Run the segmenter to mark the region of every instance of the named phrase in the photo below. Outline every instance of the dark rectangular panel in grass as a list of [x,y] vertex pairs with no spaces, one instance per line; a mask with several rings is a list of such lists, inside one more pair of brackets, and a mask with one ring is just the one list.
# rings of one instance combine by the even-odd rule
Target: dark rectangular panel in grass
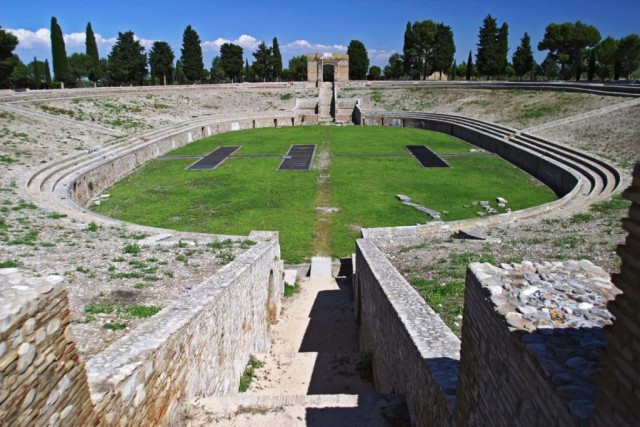
[[279,167],[278,170],[309,170],[312,162],[316,147],[316,144],[303,145],[299,144],[297,145],[292,145]]
[[433,152],[427,147],[423,145],[404,145],[409,151],[423,167],[431,168],[440,167],[446,168],[450,167],[446,162]]
[[213,170],[228,158],[232,154],[240,148],[239,146],[232,146],[230,147],[220,147],[215,150],[200,160],[191,165],[187,170]]

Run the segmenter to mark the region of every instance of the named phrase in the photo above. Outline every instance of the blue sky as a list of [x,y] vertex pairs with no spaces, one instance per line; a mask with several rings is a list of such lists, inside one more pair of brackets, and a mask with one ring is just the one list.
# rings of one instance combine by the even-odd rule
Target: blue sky
[[632,33],[640,33],[640,5],[637,0],[538,0],[534,1],[478,0],[403,0],[323,0],[316,2],[273,0],[264,2],[247,0],[231,2],[195,0],[186,1],[146,0],[113,1],[33,0],[22,1],[6,0],[0,2],[0,25],[18,36],[20,43],[15,52],[27,63],[35,56],[41,59],[50,58],[49,28],[51,16],[56,16],[65,35],[68,54],[75,52],[84,52],[84,31],[89,20],[98,38],[100,56],[107,56],[118,32],[132,30],[147,48],[156,40],[168,41],[179,58],[183,31],[188,24],[192,25],[202,39],[205,67],[209,67],[221,44],[228,41],[241,45],[250,61],[258,42],[265,41],[269,46],[274,36],[278,38],[285,64],[291,56],[315,52],[344,52],[351,39],[358,39],[364,43],[369,53],[371,64],[385,66],[390,53],[401,52],[406,22],[430,19],[450,25],[453,29],[458,64],[466,60],[470,49],[475,52],[479,28],[488,13],[497,18],[499,24],[506,21],[509,25],[509,57],[513,54],[524,32],[530,33],[536,57],[540,62],[546,54],[537,52],[536,47],[549,23],[581,20],[598,28],[603,36],[619,37]]

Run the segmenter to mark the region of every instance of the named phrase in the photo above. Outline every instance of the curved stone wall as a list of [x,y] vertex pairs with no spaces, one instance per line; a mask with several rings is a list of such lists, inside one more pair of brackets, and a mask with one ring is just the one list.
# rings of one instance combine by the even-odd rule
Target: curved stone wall
[[572,203],[592,203],[605,197],[617,190],[620,184],[620,173],[612,166],[587,154],[551,143],[528,134],[520,135],[513,129],[463,117],[440,114],[396,112],[372,112],[364,111],[356,104],[354,115],[355,123],[365,125],[398,126],[425,129],[449,134],[496,154],[539,180],[553,190],[560,199],[556,201],[526,209],[488,217],[446,222],[433,222],[425,225],[371,228],[361,230],[364,238],[402,235],[425,234],[446,230],[455,230],[483,225],[504,223],[531,218]]

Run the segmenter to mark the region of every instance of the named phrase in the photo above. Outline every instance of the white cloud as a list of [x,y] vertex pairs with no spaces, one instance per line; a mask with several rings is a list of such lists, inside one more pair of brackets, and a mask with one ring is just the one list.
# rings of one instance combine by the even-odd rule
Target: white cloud
[[314,53],[319,52],[323,52],[346,51],[348,47],[343,45],[337,44],[331,45],[327,45],[316,43],[312,43],[306,40],[296,40],[282,46],[281,51],[284,53],[293,54]]
[[64,34],[63,37],[66,49],[72,51],[80,47],[84,47],[85,45],[86,36],[84,32],[76,32],[78,33]]
[[[147,50],[148,50],[152,47],[153,43],[157,40],[146,39],[140,38],[136,35],[134,33],[134,40],[139,41],[142,46]],[[115,43],[115,41],[117,39],[113,39]]]
[[50,47],[50,29],[42,28],[34,32],[24,29],[7,29],[8,32],[11,33],[17,37],[19,42],[18,47],[25,49],[41,49]]
[[[27,50],[50,49],[51,45],[50,35],[50,30],[46,28],[41,28],[36,31],[32,31],[23,29],[7,29],[7,31],[15,35],[19,39],[18,49],[23,50]],[[83,32],[78,32],[63,35],[66,49],[68,53],[77,52],[83,52],[85,48],[86,34]],[[117,37],[105,38],[101,34],[95,33],[94,35],[101,55],[106,56],[109,52],[117,40]],[[149,49],[155,40],[140,38],[134,35],[134,39],[139,41],[144,48]]]
[[234,40],[219,38],[213,41],[205,41],[201,43],[202,48],[206,50],[219,51],[221,46],[226,43],[231,43],[240,46],[247,51],[251,52],[257,49],[258,46],[262,41],[250,35],[242,34],[241,36]]
[[370,61],[374,63],[379,64],[384,63],[384,64],[388,63],[389,57],[396,51],[390,51],[382,49],[368,49],[368,53]]

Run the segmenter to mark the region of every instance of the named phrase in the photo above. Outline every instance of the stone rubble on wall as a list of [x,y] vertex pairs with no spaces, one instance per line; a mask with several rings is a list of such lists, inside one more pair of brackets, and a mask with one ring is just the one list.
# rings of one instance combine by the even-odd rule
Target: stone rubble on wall
[[502,264],[501,268],[486,264],[474,263],[470,267],[496,313],[502,316],[510,332],[520,332],[519,342],[524,351],[533,357],[559,397],[566,403],[570,413],[581,420],[591,419],[595,412],[594,399],[598,391],[594,377],[601,371],[600,352],[608,345],[603,335],[603,327],[612,325],[613,317],[606,306],[620,291],[612,284],[609,276],[605,271],[586,260],[576,261],[534,263],[527,261],[516,264]]

